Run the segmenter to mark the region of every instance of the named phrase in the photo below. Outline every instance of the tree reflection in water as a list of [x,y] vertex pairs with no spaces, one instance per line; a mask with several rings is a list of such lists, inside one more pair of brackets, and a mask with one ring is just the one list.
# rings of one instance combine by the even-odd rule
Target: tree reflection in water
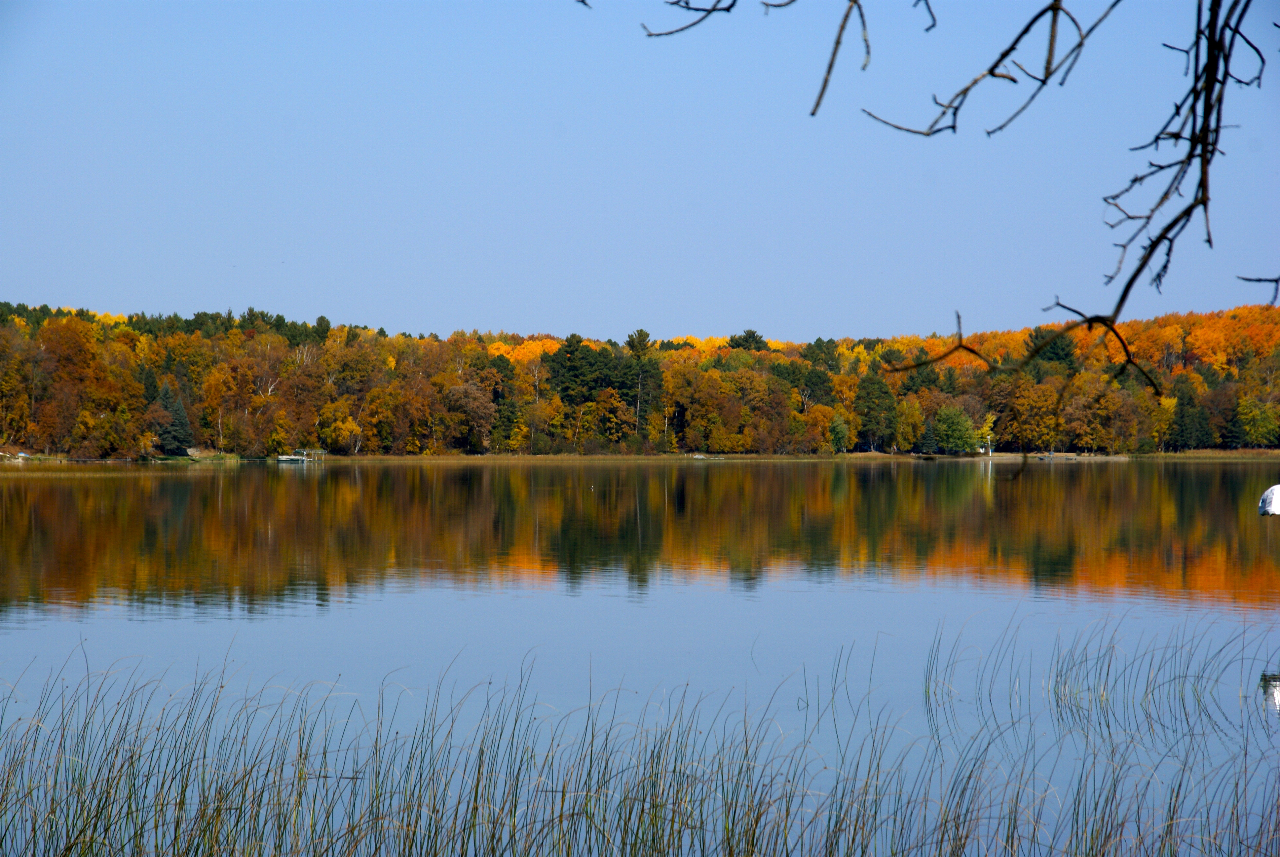
[[26,470],[0,472],[0,604],[75,603],[115,597],[150,600],[176,596],[215,603],[327,597],[343,590],[389,579],[575,586],[593,576],[618,575],[640,591],[657,575],[719,576],[746,587],[772,574],[878,574],[972,578],[998,587],[1054,587],[1195,597],[1264,604],[1280,603],[1280,539],[1254,506],[1274,474],[1260,464],[1070,463],[1035,465],[1013,480],[1015,468],[978,461],[867,464],[845,461],[661,461],[438,460],[389,463],[334,463],[299,470],[249,464],[170,471],[142,465],[115,470]]

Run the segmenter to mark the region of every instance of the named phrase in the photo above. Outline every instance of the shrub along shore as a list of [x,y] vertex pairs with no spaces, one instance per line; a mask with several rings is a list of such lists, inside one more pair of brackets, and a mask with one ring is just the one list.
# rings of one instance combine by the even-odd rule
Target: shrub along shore
[[261,457],[310,448],[343,455],[502,454],[642,454],[675,453],[786,455],[862,451],[961,454],[989,446],[1003,452],[1046,451],[1115,454],[1272,448],[1280,441],[1280,309],[1263,305],[1119,324],[1136,361],[1156,386],[1124,362],[1115,338],[1082,329],[1048,342],[1060,325],[969,335],[965,341],[993,367],[964,352],[916,369],[900,370],[942,354],[955,343],[951,336],[822,339],[800,344],[770,340],[751,330],[729,337],[655,339],[638,329],[623,341],[503,333],[395,334],[327,321],[298,322],[255,310],[176,316],[118,315],[0,303],[0,449],[91,459],[183,455],[192,447],[240,457]]

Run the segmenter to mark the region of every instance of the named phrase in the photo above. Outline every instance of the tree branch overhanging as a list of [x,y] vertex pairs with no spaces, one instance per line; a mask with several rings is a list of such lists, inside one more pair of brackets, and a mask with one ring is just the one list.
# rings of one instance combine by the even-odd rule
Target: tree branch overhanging
[[[690,29],[702,23],[716,13],[730,13],[735,7],[738,0],[713,0],[709,6],[700,6],[694,5],[693,0],[663,0],[668,5],[689,12],[697,16],[691,21],[681,26],[661,31],[654,31],[644,24],[640,24],[648,37],[657,37],[673,35]],[[790,3],[785,3],[781,5],[790,5]]]
[[[1120,190],[1103,198],[1117,217],[1109,223],[1113,228],[1132,227],[1118,243],[1118,262],[1105,282],[1123,279],[1123,286],[1108,317],[1113,323],[1122,312],[1135,284],[1146,274],[1159,290],[1168,272],[1175,246],[1197,213],[1204,214],[1206,242],[1213,246],[1209,215],[1211,167],[1220,150],[1226,92],[1230,86],[1260,86],[1265,64],[1264,54],[1242,30],[1253,0],[1197,0],[1194,34],[1187,47],[1165,46],[1184,55],[1188,85],[1166,121],[1150,140],[1134,149],[1158,152],[1163,144],[1177,156],[1161,161],[1153,159]],[[933,97],[938,112],[925,127],[896,123],[864,109],[868,117],[897,130],[923,136],[958,130],[958,118],[970,95],[986,80],[997,79],[1016,84],[1023,78],[1035,84],[1031,93],[1006,119],[986,131],[989,136],[1003,130],[1019,117],[1055,79],[1064,86],[1092,36],[1123,0],[1111,0],[1087,28],[1063,0],[1051,0],[1033,13],[1003,50],[980,72],[945,101]],[[870,42],[863,0],[848,0],[837,28],[834,43],[811,115],[819,110],[827,92],[850,18],[856,9],[862,28],[865,70],[870,60]],[[661,31],[644,30],[651,36],[673,35],[699,25],[717,13],[728,13],[738,5],[736,0],[665,0],[667,5],[696,16],[684,25]],[[1013,58],[1043,23],[1047,32],[1042,60],[1037,62],[1038,73]],[[1164,179],[1163,187],[1144,206],[1128,204],[1151,179]],[[1241,45],[1254,60],[1249,72],[1241,73],[1235,63]],[[938,23],[929,0],[913,0],[913,8],[922,5],[929,18],[928,32]],[[797,0],[762,0],[765,11],[792,6]],[[1177,198],[1191,200],[1165,217],[1166,208]],[[1131,252],[1140,247],[1136,263],[1128,269]]]
[[[1116,379],[1133,366],[1158,393],[1159,388],[1145,368],[1137,364],[1117,324],[1137,283],[1145,277],[1159,291],[1169,271],[1176,244],[1198,215],[1203,215],[1205,242],[1214,245],[1210,216],[1212,166],[1221,149],[1227,91],[1234,87],[1260,87],[1266,64],[1262,50],[1243,31],[1253,0],[1195,0],[1195,27],[1186,47],[1163,45],[1184,55],[1185,88],[1156,134],[1132,150],[1152,152],[1146,166],[1117,191],[1102,198],[1114,216],[1107,225],[1122,232],[1115,268],[1103,278],[1107,284],[1120,280],[1121,287],[1109,313],[1086,314],[1057,300],[1045,310],[1059,309],[1078,316],[1012,368],[1024,368],[1044,346],[1080,327],[1099,328],[1118,342],[1126,358],[1113,369]],[[936,114],[927,125],[920,127],[894,122],[863,109],[871,119],[902,132],[931,137],[945,131],[957,132],[959,116],[970,95],[988,79],[999,79],[1017,85],[1023,78],[1034,84],[1031,93],[1000,123],[986,131],[988,136],[1001,132],[1025,112],[1054,80],[1065,86],[1091,37],[1123,0],[1111,0],[1087,28],[1062,0],[1051,0],[1032,14],[994,60],[944,102],[934,95]],[[823,103],[853,10],[861,20],[865,70],[870,60],[870,43],[863,0],[847,0],[811,115],[815,115]],[[648,35],[667,35],[684,31],[707,21],[716,12],[731,12],[737,0],[712,0],[711,5],[695,6],[692,0],[664,0],[667,4],[697,16],[681,27]],[[889,369],[907,372],[963,352],[981,359],[992,372],[1011,367],[995,367],[965,342],[957,314],[957,341],[948,351],[926,361]],[[1046,36],[1043,58],[1027,65],[1015,58],[1044,23]],[[1272,305],[1280,299],[1280,278],[1240,277],[1241,281],[1273,284]],[[925,32],[933,30],[938,22],[929,0],[913,0],[913,8],[922,5],[930,20]],[[797,0],[763,0],[765,11],[792,6]],[[1144,197],[1142,191],[1154,186],[1156,192]],[[1156,158],[1163,145],[1168,156]]]
[[1274,307],[1280,297],[1280,276],[1267,278],[1238,276],[1237,279],[1247,282],[1260,283],[1268,283],[1273,285],[1273,293],[1268,303]]

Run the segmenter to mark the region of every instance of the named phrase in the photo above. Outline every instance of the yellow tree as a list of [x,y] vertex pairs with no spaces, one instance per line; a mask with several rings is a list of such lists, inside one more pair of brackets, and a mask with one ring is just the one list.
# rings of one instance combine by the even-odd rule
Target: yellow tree
[[21,328],[15,325],[7,325],[0,329],[0,445],[18,444],[25,440],[31,413],[32,390],[28,381],[30,358],[27,352],[29,343]]
[[1033,384],[1025,380],[1014,395],[1002,434],[1002,440],[1019,445],[1022,449],[1035,450],[1054,450],[1059,443],[1062,431],[1062,419],[1059,409],[1059,391],[1049,383]]

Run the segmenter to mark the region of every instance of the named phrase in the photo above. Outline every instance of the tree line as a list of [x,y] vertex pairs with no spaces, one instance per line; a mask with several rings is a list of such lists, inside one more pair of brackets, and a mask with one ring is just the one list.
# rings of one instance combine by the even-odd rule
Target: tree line
[[623,341],[458,330],[446,338],[332,324],[323,316],[310,324],[255,310],[178,316],[116,315],[0,302],[0,447],[92,459],[181,455],[196,447],[253,458],[313,447],[344,455],[627,453],[826,454],[857,450],[961,455],[991,445],[995,450],[1117,453],[1273,447],[1280,441],[1280,310],[1269,306],[1173,315],[1118,325],[1136,362],[1156,386],[1127,366],[1115,338],[1082,327],[1054,339],[1058,325],[969,335],[964,341],[987,361],[961,352],[929,364],[953,344],[945,335],[779,342],[750,329],[734,336],[654,340],[640,328]]

